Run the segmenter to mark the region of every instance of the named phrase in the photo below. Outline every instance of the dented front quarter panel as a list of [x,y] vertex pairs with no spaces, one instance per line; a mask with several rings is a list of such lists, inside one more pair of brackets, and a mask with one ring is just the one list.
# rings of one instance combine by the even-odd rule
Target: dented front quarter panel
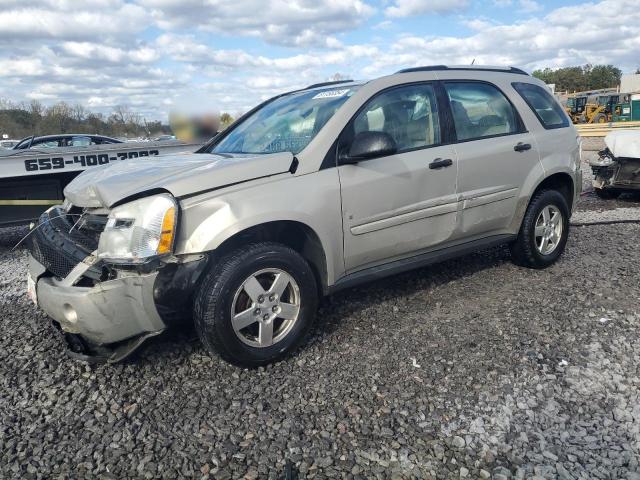
[[176,255],[213,251],[232,236],[251,227],[276,221],[288,221],[299,222],[314,231],[319,238],[326,256],[327,281],[330,286],[344,271],[340,194],[337,168],[332,168],[305,175],[283,174],[180,200],[181,222],[175,250]]

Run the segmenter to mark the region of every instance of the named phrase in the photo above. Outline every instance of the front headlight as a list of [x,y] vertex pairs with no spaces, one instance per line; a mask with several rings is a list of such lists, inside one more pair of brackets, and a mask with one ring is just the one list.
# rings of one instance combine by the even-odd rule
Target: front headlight
[[117,207],[111,210],[106,226],[100,237],[98,249],[99,258],[119,263],[142,263],[152,257],[172,253],[177,223],[178,206],[175,200],[170,194],[161,194],[140,199]]

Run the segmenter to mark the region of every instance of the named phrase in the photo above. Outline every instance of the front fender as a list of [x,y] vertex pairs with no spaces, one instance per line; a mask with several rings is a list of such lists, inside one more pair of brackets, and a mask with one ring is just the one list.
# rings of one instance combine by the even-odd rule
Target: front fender
[[327,281],[330,286],[337,277],[344,272],[344,264],[342,234],[342,220],[339,185],[336,169],[326,169],[312,174],[264,180],[260,182],[236,186],[231,188],[181,201],[181,219],[175,253],[179,255],[213,251],[234,235],[249,228],[270,222],[281,221],[291,221],[304,224],[317,234],[325,254],[327,266]]

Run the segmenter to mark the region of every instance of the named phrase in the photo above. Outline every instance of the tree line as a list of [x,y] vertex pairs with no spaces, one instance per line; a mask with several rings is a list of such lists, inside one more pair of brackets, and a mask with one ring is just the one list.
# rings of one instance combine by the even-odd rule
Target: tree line
[[59,102],[47,107],[35,100],[28,103],[15,104],[11,102],[0,99],[0,134],[5,134],[12,138],[18,139],[33,135],[43,135],[65,133],[88,133],[105,135],[115,137],[151,137],[170,133],[170,127],[159,121],[147,121],[140,115],[127,106],[118,106],[113,109],[112,113],[107,115],[89,111],[79,104],[71,104],[64,102]]
[[583,66],[568,67],[555,69],[546,68],[541,70],[535,70],[532,75],[540,79],[548,84],[555,84],[555,92],[566,91],[570,92],[614,88],[619,86],[622,73],[620,69],[612,65],[592,65],[588,64]]

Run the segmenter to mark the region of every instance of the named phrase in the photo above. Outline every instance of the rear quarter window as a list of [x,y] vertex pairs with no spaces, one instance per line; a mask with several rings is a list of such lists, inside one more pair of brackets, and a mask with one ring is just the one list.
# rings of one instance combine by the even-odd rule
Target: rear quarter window
[[513,82],[512,86],[524,100],[534,113],[542,125],[546,129],[552,129],[568,127],[570,123],[568,118],[565,112],[561,106],[554,98],[549,91],[537,85],[521,82]]

